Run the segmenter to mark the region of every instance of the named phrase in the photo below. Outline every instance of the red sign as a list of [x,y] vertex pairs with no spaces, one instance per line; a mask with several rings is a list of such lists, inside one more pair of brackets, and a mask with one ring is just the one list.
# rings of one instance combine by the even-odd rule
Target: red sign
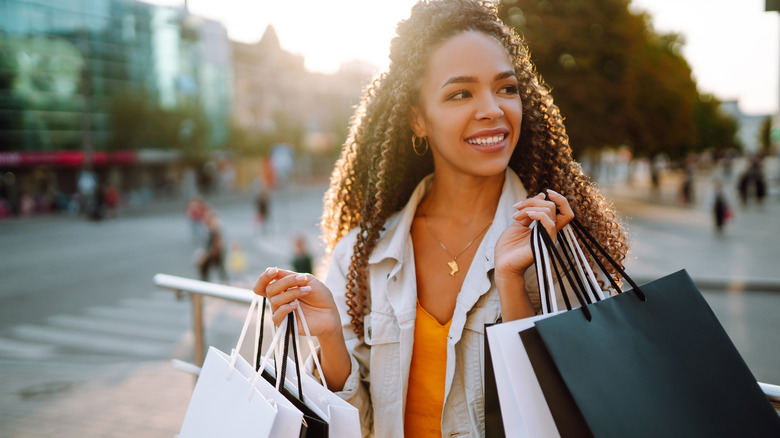
[[[80,167],[84,165],[85,161],[85,153],[82,151],[59,151],[33,152],[15,151],[13,152],[0,152],[0,168],[13,168],[43,166],[66,167]],[[94,152],[92,155],[92,164],[95,166],[118,165],[125,165],[134,163],[136,160],[136,151],[119,151],[114,153],[100,152]]]

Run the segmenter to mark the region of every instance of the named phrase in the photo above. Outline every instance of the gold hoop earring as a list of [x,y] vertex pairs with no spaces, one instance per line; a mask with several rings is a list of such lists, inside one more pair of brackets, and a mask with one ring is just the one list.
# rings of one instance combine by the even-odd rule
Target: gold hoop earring
[[[427,138],[428,137],[419,137],[414,134],[412,136],[412,143],[413,149],[416,155],[420,156],[424,156],[427,152],[429,148],[429,144]],[[419,149],[424,145],[424,149],[420,153]]]

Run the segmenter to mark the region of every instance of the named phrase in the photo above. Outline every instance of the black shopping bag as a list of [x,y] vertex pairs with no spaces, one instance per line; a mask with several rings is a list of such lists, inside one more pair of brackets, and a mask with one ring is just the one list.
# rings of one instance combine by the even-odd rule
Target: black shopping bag
[[[535,322],[541,343],[536,345],[550,354],[547,364],[542,366],[538,360],[544,354],[529,354],[538,378],[541,367],[554,365],[560,377],[558,384],[539,381],[562,436],[577,436],[565,434],[563,426],[558,420],[578,410],[594,437],[759,437],[780,436],[780,419],[732,342],[686,271],[682,270],[639,287],[628,278],[634,289],[592,304],[584,303],[582,308]],[[578,222],[574,221],[575,228],[593,257],[592,247],[609,257]],[[552,402],[548,393],[567,388],[573,403]],[[547,248],[554,253],[555,249],[547,236]],[[521,332],[524,341],[532,337]]]
[[[288,357],[290,342],[293,347],[293,359],[295,366],[297,381],[298,395],[294,394],[286,388],[284,384],[286,376],[287,366],[287,361],[283,360],[281,366],[281,370],[279,375],[282,383],[278,391],[297,408],[303,413],[303,422],[299,438],[325,438],[329,437],[329,424],[303,401],[303,396],[300,372],[300,364],[298,363],[297,344],[293,321],[294,315],[289,313],[285,331],[282,358]],[[276,378],[264,369],[261,376],[272,385],[276,385]],[[262,336],[262,329],[258,338],[258,353],[261,349],[263,334]],[[264,313],[259,324],[264,325]],[[258,368],[261,362],[258,360]],[[262,304],[265,305],[265,299]]]

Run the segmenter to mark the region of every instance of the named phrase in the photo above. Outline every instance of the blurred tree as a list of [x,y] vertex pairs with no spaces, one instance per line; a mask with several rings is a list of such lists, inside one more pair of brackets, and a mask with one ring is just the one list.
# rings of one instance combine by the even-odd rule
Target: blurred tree
[[729,150],[741,150],[742,146],[737,137],[738,126],[736,121],[732,117],[725,114],[720,110],[721,102],[713,96],[709,94],[701,94],[696,105],[695,118],[696,131],[698,135],[696,144],[693,151],[698,152],[709,150],[720,153]]
[[108,150],[139,149],[149,146],[149,141],[155,134],[150,130],[155,110],[152,102],[147,93],[135,90],[126,90],[111,97],[109,104],[109,117],[112,128],[111,134],[107,146]]
[[567,131],[576,154],[629,144],[637,156],[651,156],[662,152],[679,158],[697,146],[697,134],[693,118],[697,108],[698,92],[689,66],[680,52],[683,42],[678,35],[658,35],[652,29],[648,15],[629,11],[629,0],[504,0],[499,7],[502,18],[524,36],[531,50],[531,55],[546,83],[553,91],[555,101],[566,118]]
[[113,96],[109,106],[109,116],[112,128],[108,145],[111,150],[151,148],[156,149],[171,149],[179,151],[185,164],[201,164],[208,159],[207,143],[209,130],[204,113],[197,101],[188,102],[172,108],[161,107],[147,92],[135,90],[126,90]]
[[765,153],[772,153],[772,116],[770,115],[765,118],[762,122],[759,131],[759,146],[761,151]]

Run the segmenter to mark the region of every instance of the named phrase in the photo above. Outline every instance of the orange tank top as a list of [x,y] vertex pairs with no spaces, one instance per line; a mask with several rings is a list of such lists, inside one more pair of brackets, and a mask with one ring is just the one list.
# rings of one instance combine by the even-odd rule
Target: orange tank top
[[442,325],[420,305],[418,300],[415,324],[413,349],[408,384],[404,426],[405,437],[441,437],[441,420],[444,398],[448,334],[451,320]]

